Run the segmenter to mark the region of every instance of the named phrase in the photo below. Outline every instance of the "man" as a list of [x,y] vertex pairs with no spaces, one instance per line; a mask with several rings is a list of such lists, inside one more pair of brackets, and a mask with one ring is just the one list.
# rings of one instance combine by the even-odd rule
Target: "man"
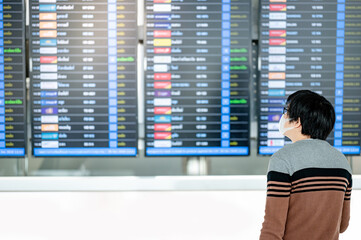
[[348,226],[350,215],[350,201],[352,182],[351,169],[347,160],[344,155],[333,147],[325,140],[332,130],[335,122],[335,114],[333,106],[322,96],[307,90],[302,90],[294,93],[288,97],[284,111],[280,121],[280,132],[291,139],[292,143],[285,146],[274,154],[270,160],[267,178],[267,195],[264,221],[259,240],[271,240],[275,239],[292,240],[339,240],[339,234],[345,231]]

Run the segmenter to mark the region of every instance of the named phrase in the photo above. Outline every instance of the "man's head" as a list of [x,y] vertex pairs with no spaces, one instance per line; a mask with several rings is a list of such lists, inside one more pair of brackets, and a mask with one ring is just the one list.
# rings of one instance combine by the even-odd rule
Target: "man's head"
[[311,91],[307,90],[301,90],[294,93],[289,96],[286,102],[286,112],[284,117],[289,119],[285,124],[285,128],[294,128],[286,132],[285,135],[293,141],[295,141],[291,138],[300,138],[296,135],[301,133],[301,136],[306,136],[314,139],[318,139],[325,140],[332,130],[334,126],[335,120],[335,114],[334,109],[332,105],[327,99],[320,95]]

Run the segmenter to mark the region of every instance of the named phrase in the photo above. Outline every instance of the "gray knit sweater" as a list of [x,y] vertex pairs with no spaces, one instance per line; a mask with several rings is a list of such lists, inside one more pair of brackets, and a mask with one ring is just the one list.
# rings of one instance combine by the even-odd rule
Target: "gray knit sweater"
[[265,218],[261,232],[260,240],[267,240],[279,239],[290,240],[337,240],[339,237],[339,233],[345,231],[349,223],[350,211],[350,201],[352,185],[352,180],[351,169],[347,160],[344,155],[333,147],[327,141],[312,139],[303,140],[287,145],[278,151],[271,157],[267,177],[267,197],[265,214]]

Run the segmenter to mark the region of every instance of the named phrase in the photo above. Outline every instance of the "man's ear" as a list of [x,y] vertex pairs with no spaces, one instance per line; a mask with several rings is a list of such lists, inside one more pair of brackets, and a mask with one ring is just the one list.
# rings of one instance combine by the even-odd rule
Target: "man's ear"
[[299,128],[302,127],[301,122],[299,117],[298,119],[293,121],[294,122],[294,126],[295,128]]

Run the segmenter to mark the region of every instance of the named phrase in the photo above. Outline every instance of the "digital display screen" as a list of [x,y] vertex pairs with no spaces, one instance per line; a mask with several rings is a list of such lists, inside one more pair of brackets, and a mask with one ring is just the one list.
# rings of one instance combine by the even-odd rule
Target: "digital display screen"
[[145,90],[145,140],[147,156],[206,156],[249,155],[249,95],[251,72],[250,66],[251,46],[251,2],[247,0],[242,1],[220,0],[187,0],[181,1],[159,0],[146,0],[146,35],[144,44],[146,57]]
[[25,81],[26,75],[25,70],[25,17],[24,2],[21,0],[14,0],[12,1],[0,1],[0,157],[22,157],[25,155],[26,143],[26,107],[25,103],[26,97]]
[[360,13],[361,1],[336,0],[332,1],[320,0],[295,0],[291,1],[271,0],[262,0],[260,7],[260,58],[261,64],[260,79],[259,154],[272,154],[291,141],[285,139],[278,131],[278,122],[281,116],[284,102],[289,95],[300,89],[310,89],[326,97],[335,106],[336,120],[334,130],[328,138],[329,143],[345,154],[360,154],[361,108],[361,17]]
[[30,54],[32,121],[32,127],[33,155],[38,156],[135,156],[137,152],[137,105],[136,101],[137,91],[136,56],[137,50],[137,5],[135,0],[64,0],[60,1],[50,0],[31,1],[30,10]]

